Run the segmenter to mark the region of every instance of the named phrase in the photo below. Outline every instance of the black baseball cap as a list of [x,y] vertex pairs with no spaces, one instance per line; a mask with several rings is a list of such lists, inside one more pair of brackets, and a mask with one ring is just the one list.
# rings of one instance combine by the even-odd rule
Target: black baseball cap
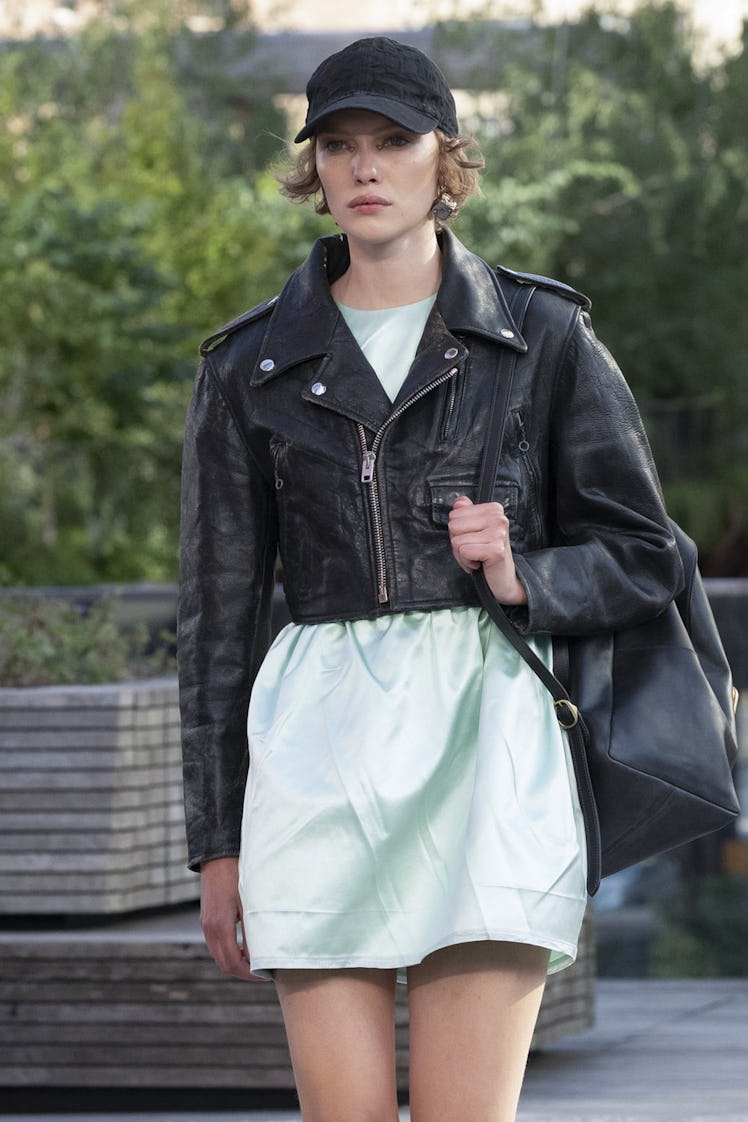
[[424,134],[438,128],[451,138],[457,136],[459,131],[454,98],[443,74],[432,60],[415,48],[385,37],[372,37],[358,40],[325,59],[313,73],[307,85],[308,108],[305,125],[294,139],[298,143],[314,135],[321,120],[331,113],[345,109],[362,109],[380,113],[413,132]]

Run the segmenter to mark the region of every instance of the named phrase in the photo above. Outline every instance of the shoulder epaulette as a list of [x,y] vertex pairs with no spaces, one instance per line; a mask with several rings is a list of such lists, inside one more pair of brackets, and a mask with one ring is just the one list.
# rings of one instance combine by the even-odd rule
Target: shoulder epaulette
[[213,348],[240,329],[250,323],[261,318],[270,312],[279,298],[274,296],[238,316],[208,337],[200,344],[199,351],[202,356],[207,355]]
[[496,266],[496,272],[500,275],[504,275],[521,284],[531,284],[553,292],[572,300],[587,310],[591,307],[590,299],[567,284],[552,278],[536,274],[516,271],[503,266]]

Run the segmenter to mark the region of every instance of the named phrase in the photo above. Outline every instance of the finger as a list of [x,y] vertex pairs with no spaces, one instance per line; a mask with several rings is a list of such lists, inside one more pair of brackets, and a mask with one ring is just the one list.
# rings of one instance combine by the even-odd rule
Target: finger
[[217,933],[206,933],[206,941],[209,951],[217,965],[224,973],[244,979],[250,979],[252,975],[249,962],[236,937],[236,927]]
[[460,566],[463,572],[474,572],[475,569],[480,569],[482,561],[471,561],[467,558],[462,557],[462,554],[454,552],[454,559]]
[[458,551],[459,560],[473,568],[480,564],[490,566],[503,563],[508,556],[507,547],[500,543],[474,543],[470,542],[461,546]]
[[482,562],[479,557],[472,558],[466,555],[461,545],[457,544],[453,541],[452,546],[453,555],[458,565],[468,574],[480,567]]
[[238,940],[237,924],[241,921],[241,909],[238,903],[228,908],[223,901],[221,906],[214,908],[207,906],[203,908],[201,919],[204,936],[209,952],[218,966],[223,972],[242,977],[247,976],[248,968],[242,956],[242,949]]
[[511,547],[509,539],[508,528],[491,526],[482,528],[477,532],[455,534],[451,541],[453,552],[459,561],[492,564],[501,563],[509,555]]
[[508,520],[504,517],[491,516],[487,519],[473,519],[463,522],[456,521],[449,526],[450,541],[453,547],[458,549],[467,544],[484,545],[490,549],[494,544],[506,545],[510,538],[510,528]]
[[502,528],[508,528],[509,524],[502,505],[498,503],[493,503],[474,505],[468,499],[465,504],[460,504],[460,500],[456,500],[455,504],[449,513],[448,522],[450,533],[457,533],[482,530],[489,527]]
[[500,503],[473,504],[467,496],[458,496],[449,515],[448,528],[453,555],[460,568],[469,574],[484,564],[494,565],[503,563],[509,548],[509,522]]
[[450,525],[457,519],[463,518],[475,509],[474,505],[468,497],[463,495],[458,497],[455,501],[448,515],[448,521]]

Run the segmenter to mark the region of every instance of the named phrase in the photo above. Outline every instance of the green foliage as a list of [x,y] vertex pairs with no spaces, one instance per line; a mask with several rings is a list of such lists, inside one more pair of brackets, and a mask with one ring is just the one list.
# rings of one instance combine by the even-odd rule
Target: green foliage
[[[601,14],[592,10],[576,24],[552,28],[536,38],[536,57],[515,60],[502,28],[493,32],[497,54],[509,60],[499,74],[482,75],[483,83],[499,83],[505,92],[500,129],[479,118],[474,127],[486,139],[489,192],[471,220],[470,233],[491,253],[505,246],[511,255],[508,264],[556,275],[594,296],[596,328],[616,355],[640,400],[688,398],[717,390],[727,405],[745,408],[748,322],[741,312],[747,278],[748,210],[745,200],[748,143],[738,107],[748,85],[748,54],[744,51],[726,64],[695,70],[693,34],[675,3],[643,3],[613,30]],[[504,197],[496,206],[496,180]]]
[[147,627],[139,627],[123,630],[118,624],[115,601],[99,600],[84,609],[64,600],[32,597],[0,597],[0,687],[19,687],[61,684],[90,684],[165,673],[174,670],[162,648],[152,652]]
[[707,878],[686,885],[663,906],[663,926],[653,949],[653,975],[659,977],[702,977],[713,976],[744,977],[748,975],[748,961],[745,950],[748,933],[748,877],[732,874]]
[[700,480],[673,482],[664,488],[667,507],[672,517],[682,525],[689,528],[692,536],[698,540],[701,556],[701,569],[705,576],[735,575],[745,570],[746,552],[748,548],[748,527],[746,523],[748,508],[748,467],[738,462]]
[[[0,355],[0,584],[57,584],[146,579],[167,580],[175,578],[181,435],[199,340],[206,332],[276,290],[301,257],[300,215],[291,213],[286,252],[278,252],[278,230],[289,207],[258,175],[247,176],[259,150],[253,136],[275,133],[283,119],[270,102],[256,97],[232,110],[214,60],[218,35],[188,38],[174,5],[164,4],[158,19],[141,3],[113,4],[119,22],[91,24],[81,36],[53,45],[38,40],[5,50],[0,78],[0,171],[8,190],[0,206],[0,332],[6,343]],[[251,31],[236,31],[233,51],[250,50]],[[237,24],[239,10],[222,3],[224,22]],[[320,223],[306,221],[307,244]]]

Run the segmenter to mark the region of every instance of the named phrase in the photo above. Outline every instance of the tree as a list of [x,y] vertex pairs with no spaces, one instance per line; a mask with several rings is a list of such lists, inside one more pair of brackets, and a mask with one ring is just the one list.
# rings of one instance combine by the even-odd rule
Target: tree
[[[285,239],[278,216],[290,209],[258,175],[229,174],[230,166],[240,167],[251,144],[237,132],[231,159],[215,159],[215,134],[226,125],[220,114],[190,106],[179,81],[193,72],[185,61],[185,35],[158,21],[147,27],[91,25],[81,37],[56,44],[33,41],[4,54],[0,82],[0,166],[9,189],[0,209],[0,330],[7,343],[0,354],[0,540],[1,583],[83,583],[106,580],[171,579],[175,576],[181,434],[199,339],[211,329],[275,290],[292,266],[301,212],[291,215]],[[135,21],[144,7],[127,4],[117,8]],[[264,118],[277,124],[278,112],[268,104]]]

